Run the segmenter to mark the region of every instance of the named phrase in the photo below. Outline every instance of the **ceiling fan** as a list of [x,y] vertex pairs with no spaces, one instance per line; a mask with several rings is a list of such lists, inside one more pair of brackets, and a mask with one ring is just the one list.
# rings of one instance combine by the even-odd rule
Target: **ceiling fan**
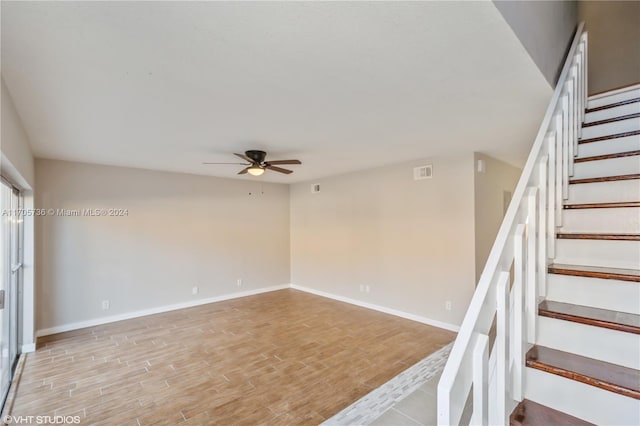
[[284,165],[303,164],[298,160],[283,160],[265,161],[266,152],[258,150],[248,150],[243,154],[233,153],[238,157],[246,161],[246,163],[227,163],[207,162],[203,162],[203,164],[235,164],[247,166],[237,174],[244,174],[248,173],[254,176],[260,176],[268,169],[281,173],[288,174],[292,173],[294,171],[275,166],[278,165]]

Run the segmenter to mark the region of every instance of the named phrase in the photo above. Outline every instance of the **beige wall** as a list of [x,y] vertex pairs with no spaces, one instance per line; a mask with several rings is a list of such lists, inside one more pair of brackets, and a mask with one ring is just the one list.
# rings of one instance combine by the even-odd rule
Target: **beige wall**
[[[522,170],[504,162],[483,154],[474,154],[476,164],[474,179],[475,216],[475,270],[476,284],[480,277],[500,226],[505,212],[504,196],[505,190],[512,194]],[[477,165],[480,160],[484,162],[484,171],[479,171]]]
[[[42,217],[37,222],[37,242],[39,265],[37,273],[38,305],[38,330],[47,329],[148,309],[290,283],[289,234],[289,188],[284,185],[104,166],[48,160],[36,160],[36,173],[38,182],[37,207],[47,209],[121,208],[128,209],[127,217]],[[102,300],[110,300],[110,309],[105,311],[100,308]],[[199,286],[198,296],[192,295],[192,286]],[[237,278],[243,279],[242,287],[237,287]]]
[[578,22],[576,1],[554,0],[546,1],[534,0],[493,0],[494,4],[521,42],[550,85],[554,87],[561,71],[567,51],[569,47]]
[[596,93],[622,86],[640,82],[640,1],[580,1],[579,6],[579,19],[585,21],[589,38],[588,65],[589,93]]
[[[451,158],[438,158],[401,164],[291,185],[291,276],[293,284],[447,323],[457,325],[461,323],[474,289],[475,279],[474,256],[473,155]],[[434,177],[428,180],[413,181],[413,166],[433,163]],[[310,192],[311,183],[321,184],[321,192],[315,195]],[[370,285],[370,293],[360,292],[360,285]],[[445,310],[446,300],[452,301],[452,311]]]
[[[520,170],[480,153],[455,157],[427,159],[287,186],[273,184],[49,160],[36,160],[36,176],[39,183],[36,206],[43,209],[75,209],[127,208],[127,217],[81,217],[48,215],[37,220],[38,274],[38,328],[46,333],[151,309],[291,283],[319,291],[453,325],[461,324],[476,282],[503,216],[503,189],[513,189]],[[413,181],[413,167],[433,163],[433,179]],[[476,173],[475,161],[480,158],[486,161],[486,172]],[[319,182],[322,191],[312,195],[310,185]],[[101,301],[110,300],[110,310],[101,310]],[[194,286],[199,286],[199,295],[190,294]],[[361,285],[370,287],[369,293],[359,291]],[[238,277],[244,281],[241,288],[236,287]],[[451,301],[452,309],[447,311],[445,302]]]

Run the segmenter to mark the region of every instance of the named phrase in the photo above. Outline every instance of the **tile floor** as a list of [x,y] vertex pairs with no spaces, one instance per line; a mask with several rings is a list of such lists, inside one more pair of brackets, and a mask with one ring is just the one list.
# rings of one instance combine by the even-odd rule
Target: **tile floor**
[[453,344],[449,344],[418,362],[323,423],[324,426],[332,426],[374,424],[394,425],[411,424],[435,424],[436,406],[436,392],[437,384]]
[[[375,426],[437,426],[437,386],[441,376],[453,344],[451,343],[426,357],[323,423],[322,426],[370,425]],[[472,412],[472,402],[470,397],[462,414],[461,424],[469,424]]]
[[378,426],[414,426],[419,425],[432,426],[437,424],[437,386],[442,370],[441,368],[437,374],[392,407],[370,424]]

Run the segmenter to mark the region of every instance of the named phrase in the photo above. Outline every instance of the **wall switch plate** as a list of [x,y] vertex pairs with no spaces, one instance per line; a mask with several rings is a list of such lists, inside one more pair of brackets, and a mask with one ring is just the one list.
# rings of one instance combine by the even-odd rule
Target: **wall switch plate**
[[102,310],[108,310],[110,307],[110,301],[108,300],[103,300],[102,303]]
[[485,173],[486,169],[486,164],[484,160],[480,159],[477,162],[477,172],[480,173]]

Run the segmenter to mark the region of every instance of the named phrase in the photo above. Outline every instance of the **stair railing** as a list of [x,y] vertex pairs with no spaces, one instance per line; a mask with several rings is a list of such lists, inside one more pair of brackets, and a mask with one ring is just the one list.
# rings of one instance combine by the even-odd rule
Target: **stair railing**
[[573,160],[576,155],[587,98],[587,35],[581,22],[576,32],[555,90],[477,286],[438,385],[438,425],[456,425],[462,422],[478,425],[508,425],[510,413],[523,398],[525,358],[526,350],[536,341],[537,319],[538,298],[546,296],[546,273],[548,259],[555,258],[556,227],[562,224],[562,201],[568,198],[568,179],[573,173]]

